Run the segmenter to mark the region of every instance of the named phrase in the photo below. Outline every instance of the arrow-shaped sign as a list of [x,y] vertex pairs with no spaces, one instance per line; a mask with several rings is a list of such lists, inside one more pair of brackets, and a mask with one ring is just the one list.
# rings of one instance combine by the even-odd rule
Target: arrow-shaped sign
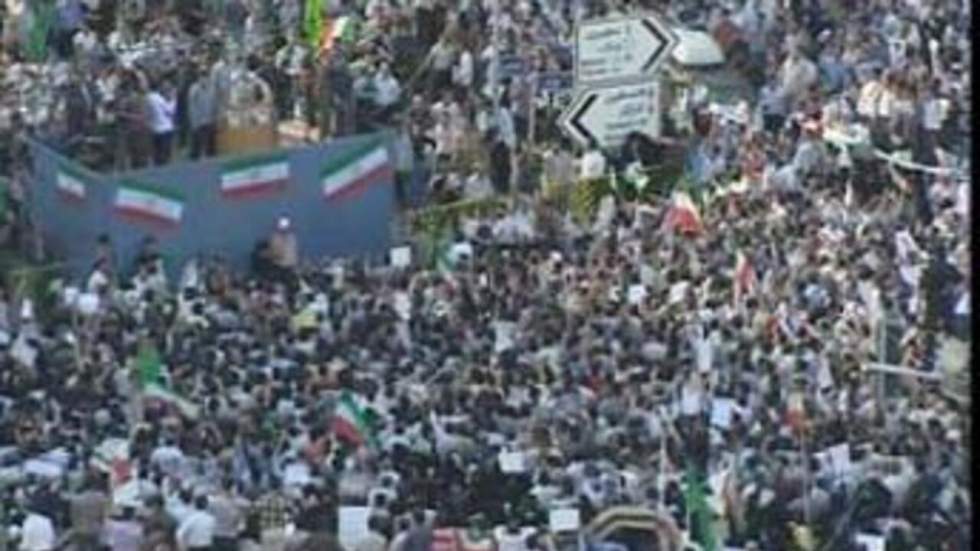
[[559,124],[572,138],[584,146],[589,146],[593,141],[603,148],[619,147],[631,133],[641,133],[653,138],[659,137],[661,132],[661,110],[659,104],[659,85],[655,81],[637,84],[629,84],[612,87],[586,91],[579,94],[560,117]]
[[576,52],[575,75],[577,87],[632,81],[654,74],[680,41],[673,31],[655,15],[647,15],[642,17],[603,19],[583,22],[576,30]]

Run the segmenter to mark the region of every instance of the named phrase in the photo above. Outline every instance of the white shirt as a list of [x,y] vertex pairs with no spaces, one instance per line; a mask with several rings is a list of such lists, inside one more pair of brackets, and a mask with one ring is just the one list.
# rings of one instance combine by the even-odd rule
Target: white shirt
[[504,527],[498,527],[494,532],[494,536],[497,541],[499,551],[525,551],[528,549],[526,543],[527,538],[533,534],[534,530],[530,528],[523,528],[519,529],[517,534],[513,534]]
[[181,500],[177,497],[173,497],[166,500],[166,512],[175,520],[178,525],[182,525],[194,513],[194,509],[189,505]]
[[189,515],[179,527],[177,531],[177,540],[182,549],[189,549],[209,547],[213,544],[215,526],[216,522],[214,516],[207,512],[201,511],[195,511]]
[[390,74],[385,75],[379,74],[375,79],[375,87],[376,91],[375,98],[376,103],[381,107],[387,107],[393,105],[398,101],[401,91],[398,81]]
[[175,101],[166,99],[158,92],[154,91],[148,95],[148,99],[151,116],[150,125],[151,129],[154,134],[162,134],[174,131],[174,127]]
[[474,62],[472,54],[467,50],[463,50],[459,59],[458,64],[455,68],[453,79],[456,84],[463,87],[468,87],[472,85],[474,73]]
[[958,315],[968,316],[971,311],[970,298],[970,294],[969,289],[962,294],[960,299],[957,303],[955,307],[954,313]]
[[945,115],[941,99],[932,98],[924,103],[923,110],[923,125],[926,130],[935,131],[941,130],[943,120]]
[[21,541],[19,549],[23,551],[50,551],[54,549],[56,540],[53,525],[50,519],[44,516],[34,513],[29,513],[25,519],[21,529]]

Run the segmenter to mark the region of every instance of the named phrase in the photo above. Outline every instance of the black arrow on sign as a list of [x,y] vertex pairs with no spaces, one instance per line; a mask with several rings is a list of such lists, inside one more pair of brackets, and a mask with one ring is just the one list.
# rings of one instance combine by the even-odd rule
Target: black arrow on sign
[[655,37],[659,39],[660,43],[643,67],[643,72],[648,72],[650,69],[660,58],[670,41],[668,37],[664,36],[656,26],[651,23],[649,19],[644,19],[641,24]]
[[599,95],[592,93],[586,99],[579,108],[572,115],[570,119],[570,125],[589,141],[596,139],[594,135],[582,124],[580,120],[587,112]]

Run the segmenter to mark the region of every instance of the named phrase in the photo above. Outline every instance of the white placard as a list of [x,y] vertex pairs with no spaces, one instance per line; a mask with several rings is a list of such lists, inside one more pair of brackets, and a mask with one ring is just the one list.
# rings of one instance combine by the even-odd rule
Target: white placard
[[681,281],[676,283],[670,288],[668,300],[669,304],[675,304],[683,301],[686,295],[690,283],[687,281]]
[[407,292],[399,291],[393,294],[393,308],[398,315],[404,320],[407,320],[411,319],[411,300]]
[[580,511],[576,508],[568,508],[564,509],[554,509],[549,512],[549,529],[554,534],[567,531],[577,531],[581,526]]
[[521,452],[511,452],[503,451],[498,456],[499,463],[502,472],[507,474],[522,473],[526,471],[526,460],[525,455]]
[[474,255],[474,251],[472,245],[467,241],[455,243],[450,250],[449,254],[451,262],[454,264],[465,258],[473,259]]
[[735,403],[732,399],[726,398],[716,398],[712,401],[711,422],[712,425],[723,429],[728,429],[731,425],[732,417],[735,407]]
[[885,551],[886,547],[886,540],[884,537],[870,534],[857,534],[855,537],[857,544],[864,546],[865,551]]
[[285,468],[283,476],[283,485],[287,487],[303,487],[312,481],[310,475],[309,468],[305,463],[293,462]]
[[635,285],[630,285],[628,292],[628,302],[632,305],[638,305],[643,303],[647,296],[646,286],[640,284]]
[[77,306],[80,313],[87,316],[95,314],[98,310],[99,306],[99,296],[93,293],[84,293],[78,296]]
[[826,450],[829,463],[832,471],[836,474],[842,474],[847,472],[850,468],[850,448],[848,442],[832,447]]
[[21,309],[21,318],[24,320],[34,320],[34,311],[33,302],[28,298],[24,298]]
[[407,246],[400,247],[391,248],[390,255],[390,260],[392,267],[399,268],[406,268],[410,266],[412,257],[411,247]]
[[681,414],[686,416],[697,415],[701,413],[701,407],[702,395],[700,391],[685,386],[682,390],[682,394],[680,404],[680,410]]
[[494,324],[495,338],[495,352],[500,353],[510,349],[514,346],[514,334],[516,330],[516,324],[512,322],[497,322]]
[[80,294],[79,288],[73,286],[69,286],[64,288],[62,292],[63,300],[63,304],[66,306],[71,307],[75,306]]
[[55,463],[47,461],[35,459],[30,459],[24,463],[23,469],[25,473],[34,475],[42,478],[51,479],[60,478],[65,470],[61,466]]
[[357,506],[341,506],[338,511],[338,539],[340,544],[346,549],[353,549],[369,534],[368,525],[368,521],[370,514],[370,508]]
[[642,283],[646,286],[653,286],[655,279],[655,273],[652,267],[648,265],[644,264],[640,266],[640,278]]

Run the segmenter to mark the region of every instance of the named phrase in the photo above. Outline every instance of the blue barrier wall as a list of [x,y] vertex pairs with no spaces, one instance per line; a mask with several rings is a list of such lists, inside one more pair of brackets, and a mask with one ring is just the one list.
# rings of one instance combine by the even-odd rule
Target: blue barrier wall
[[[257,241],[270,235],[280,215],[290,216],[298,238],[302,256],[306,258],[384,254],[390,246],[390,229],[396,206],[392,181],[369,186],[356,195],[329,202],[322,195],[320,175],[324,165],[361,147],[370,140],[384,139],[389,145],[389,157],[394,159],[387,133],[348,138],[322,145],[280,151],[290,162],[290,179],[285,189],[253,198],[228,199],[220,193],[221,166],[235,158],[222,158],[168,165],[139,171],[108,175],[88,171],[40,144],[33,145],[35,176],[32,197],[34,219],[41,231],[49,254],[66,262],[68,274],[76,278],[85,276],[92,267],[98,236],[104,233],[110,235],[121,267],[129,268],[144,237],[154,234],[157,238],[172,278],[186,261],[198,254],[219,254],[239,269],[247,269],[251,253]],[[117,189],[121,182],[134,182],[178,193],[185,200],[182,221],[170,230],[120,217],[113,208]],[[86,198],[80,201],[69,199],[57,189],[59,169],[72,171],[87,181]]]

